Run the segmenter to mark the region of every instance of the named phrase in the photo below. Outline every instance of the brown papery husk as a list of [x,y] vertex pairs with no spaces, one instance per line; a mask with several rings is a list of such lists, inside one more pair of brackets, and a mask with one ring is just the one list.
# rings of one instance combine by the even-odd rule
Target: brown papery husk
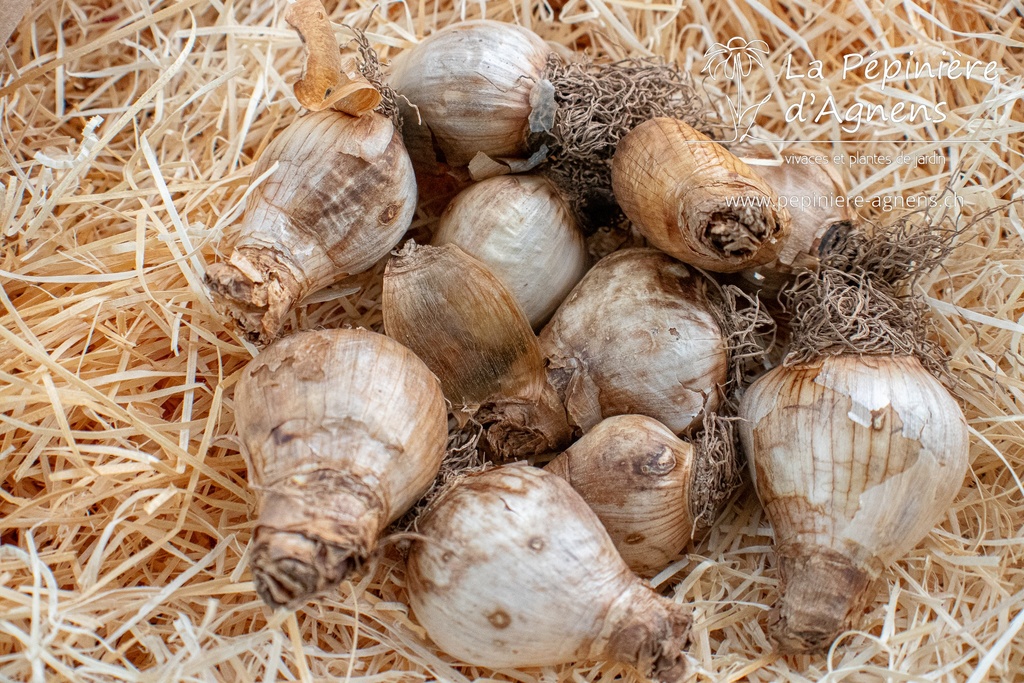
[[553,52],[548,59],[545,76],[553,85],[556,108],[549,141],[550,152],[542,172],[556,182],[576,209],[583,225],[591,230],[604,226],[615,226],[622,218],[612,192],[610,162],[619,140],[643,122],[656,117],[668,117],[682,120],[704,133],[713,136],[715,129],[712,111],[699,95],[690,77],[675,65],[660,58],[635,58],[606,63],[596,63],[590,59],[568,60]]
[[456,407],[477,407],[488,400],[519,400],[531,402],[539,398],[545,379],[540,347],[527,318],[512,293],[479,261],[452,244],[437,246],[420,246],[410,241],[389,261],[384,275],[382,308],[386,333],[415,352],[438,377],[446,398]]
[[780,592],[786,598],[769,613],[769,628],[779,651],[786,654],[799,654],[821,651],[828,648],[838,635],[856,625],[872,597],[871,588],[878,574],[857,566],[849,557],[825,547],[795,544],[777,548],[781,577]]

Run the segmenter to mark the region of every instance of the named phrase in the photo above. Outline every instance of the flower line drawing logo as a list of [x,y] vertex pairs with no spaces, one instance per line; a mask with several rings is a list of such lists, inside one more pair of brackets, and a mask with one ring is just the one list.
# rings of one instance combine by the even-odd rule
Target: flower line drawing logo
[[726,99],[729,106],[734,128],[734,142],[746,138],[754,122],[757,112],[771,97],[770,93],[759,102],[745,107],[746,95],[743,79],[750,76],[754,69],[763,70],[762,58],[768,56],[769,48],[766,42],[761,40],[747,41],[740,37],[733,37],[725,44],[715,42],[705,53],[705,64],[701,72],[713,80],[717,80],[721,77],[727,82],[732,82],[737,90],[732,99]]

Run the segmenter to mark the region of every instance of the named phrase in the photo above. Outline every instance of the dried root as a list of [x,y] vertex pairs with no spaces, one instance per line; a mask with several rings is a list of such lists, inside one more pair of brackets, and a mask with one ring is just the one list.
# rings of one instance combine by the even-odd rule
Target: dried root
[[931,328],[927,306],[917,294],[895,295],[887,285],[864,273],[854,274],[823,267],[818,273],[801,276],[785,294],[793,314],[793,343],[784,361],[784,365],[796,365],[824,355],[833,355],[843,353],[917,356],[928,369],[937,375],[945,374],[946,356],[944,350],[928,339]]
[[875,227],[871,234],[864,230],[852,229],[832,231],[820,248],[823,266],[841,272],[868,276],[880,284],[895,290],[940,266],[953,250],[956,237],[964,231],[945,225],[946,219],[934,224],[928,223],[928,213],[916,212],[902,217],[889,226]]
[[556,110],[548,144],[550,152],[544,172],[566,192],[573,205],[578,207],[584,222],[596,226],[616,224],[618,213],[611,190],[610,162],[618,141],[639,124],[657,116],[681,119],[704,133],[710,130],[707,111],[688,76],[675,66],[657,59],[630,59],[608,64],[595,64],[591,61],[568,62],[553,54],[549,59],[545,75],[554,87]]
[[392,524],[390,531],[399,533],[415,531],[418,520],[433,504],[438,498],[457,484],[465,475],[489,469],[492,465],[487,462],[479,446],[480,440],[484,434],[484,426],[471,419],[463,424],[457,416],[449,415],[449,434],[444,458],[437,476],[430,488],[408,512]]
[[397,128],[401,131],[402,119],[398,105],[398,93],[387,83],[379,57],[368,41],[364,31],[350,26],[344,25],[353,32],[358,54],[358,60],[357,67],[360,73],[379,92],[381,99],[375,111],[391,119]]
[[875,226],[871,232],[861,229],[836,232],[830,241],[822,245],[822,259],[817,273],[802,274],[781,296],[793,316],[793,340],[784,364],[795,365],[821,356],[843,353],[916,356],[936,376],[948,379],[946,351],[930,340],[932,328],[927,305],[915,289],[917,280],[941,265],[954,248],[956,238],[964,232],[945,211],[936,215],[926,209],[908,214],[888,226]]
[[777,331],[775,322],[756,294],[749,295],[734,285],[719,285],[710,276],[707,280],[717,289],[717,296],[711,299],[711,309],[723,333],[729,358],[728,382],[725,388],[726,403],[734,408],[740,394],[745,387],[770,366],[769,357],[775,345]]
[[735,418],[707,413],[704,418],[702,430],[696,434],[693,439],[697,454],[693,471],[693,482],[691,486],[691,516],[694,521],[693,536],[698,536],[711,527],[728,500],[742,484],[743,465],[741,461],[741,450],[736,445]]

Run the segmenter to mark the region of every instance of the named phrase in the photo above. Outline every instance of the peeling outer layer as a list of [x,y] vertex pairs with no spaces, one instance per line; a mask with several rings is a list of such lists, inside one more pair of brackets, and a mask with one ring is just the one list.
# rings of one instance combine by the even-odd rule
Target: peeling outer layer
[[[790,575],[780,600],[782,624],[778,642],[787,648],[827,647],[826,639],[860,620],[860,606],[873,597],[854,595],[853,590],[868,583],[861,574],[871,578],[913,549],[947,512],[962,485],[968,466],[969,429],[958,405],[940,383],[912,356],[867,356],[851,355],[825,356],[809,363],[772,369],[748,388],[740,404],[738,427],[755,489],[773,528],[780,565]],[[808,560],[811,549],[818,555]]]
[[235,413],[242,450],[247,459],[249,482],[256,492],[258,515],[253,538],[251,567],[257,592],[271,606],[292,608],[348,578],[372,552],[383,529],[415,503],[436,477],[444,452],[447,428],[444,400],[436,378],[419,359],[395,341],[365,330],[329,330],[297,333],[272,344],[246,367],[235,391]]
[[594,513],[563,479],[535,468],[521,465],[500,467],[468,476],[442,496],[422,519],[408,557],[407,585],[414,616],[441,649],[465,662],[495,669],[553,665],[582,660],[613,660],[636,666],[642,674],[670,683],[684,681],[690,618],[685,607],[658,595],[628,570]]
[[263,176],[276,163],[277,167],[250,196],[229,262],[210,265],[206,279],[218,308],[237,321],[242,331],[252,340],[267,343],[276,337],[293,306],[303,298],[347,276],[366,270],[391,250],[410,225],[416,202],[416,188],[411,162],[391,121],[375,112],[356,118],[338,112],[324,111],[300,118],[281,133],[262,154],[253,171],[253,179]]
[[682,261],[715,272],[730,273],[774,260],[791,229],[790,213],[780,203],[775,192],[736,156],[684,122],[667,118],[657,118],[639,125],[618,144],[612,164],[612,184],[616,198],[625,214],[654,246]]
[[338,44],[321,0],[296,0],[288,5],[284,15],[285,19],[299,34],[306,49],[304,69],[302,76],[294,85],[295,94],[301,105],[312,111],[319,111],[330,107],[354,116],[359,116],[369,112],[381,103],[381,95],[370,82],[356,74],[347,74],[344,69]]

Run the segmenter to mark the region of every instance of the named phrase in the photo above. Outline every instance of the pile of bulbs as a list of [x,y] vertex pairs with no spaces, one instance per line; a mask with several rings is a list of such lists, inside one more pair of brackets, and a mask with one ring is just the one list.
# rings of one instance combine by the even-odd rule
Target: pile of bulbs
[[[707,523],[699,508],[709,498],[706,456],[695,434],[710,414],[726,408],[723,389],[730,381],[729,342],[713,310],[714,285],[703,272],[729,273],[766,288],[815,266],[823,235],[851,217],[818,209],[791,212],[779,204],[779,193],[843,193],[840,179],[829,167],[739,157],[682,121],[660,117],[639,125],[619,140],[610,163],[613,197],[650,247],[617,250],[592,264],[575,209],[545,175],[511,172],[543,169],[542,134],[559,99],[544,76],[553,48],[522,27],[480,20],[446,27],[398,57],[390,81],[402,104],[404,125],[373,111],[346,112],[326,107],[297,119],[262,153],[253,178],[277,166],[251,196],[230,259],[209,269],[208,282],[217,301],[251,339],[268,345],[247,367],[235,393],[237,427],[260,504],[250,559],[256,590],[272,608],[294,608],[357,572],[389,525],[413,506],[433,483],[445,454],[449,409],[485,424],[487,451],[500,466],[466,476],[434,500],[420,519],[407,559],[409,599],[416,618],[439,647],[464,662],[493,668],[549,665],[581,660],[619,660],[660,681],[683,680],[691,619],[683,605],[654,593],[643,580],[666,567]],[[850,354],[839,349],[808,362],[771,369],[742,392],[737,422],[752,481],[774,530],[782,587],[771,631],[781,652],[820,651],[860,620],[877,578],[931,529],[959,489],[967,467],[967,428],[956,402],[913,356]],[[428,244],[407,243],[388,261],[383,282],[384,335],[361,329],[303,331],[277,338],[293,307],[305,297],[388,256],[408,231],[417,202],[417,179],[441,173],[479,179],[449,202]],[[333,85],[322,98],[339,100]]]

